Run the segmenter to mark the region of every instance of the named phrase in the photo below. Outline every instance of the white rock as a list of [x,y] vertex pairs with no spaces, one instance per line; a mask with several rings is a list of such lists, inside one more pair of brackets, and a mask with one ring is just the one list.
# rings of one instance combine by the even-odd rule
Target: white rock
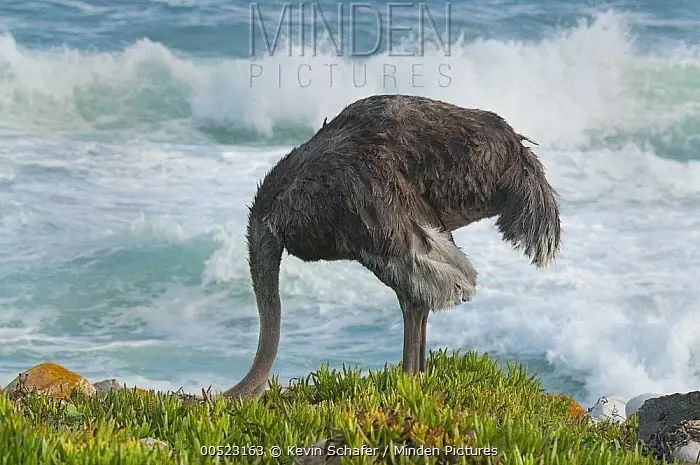
[[661,396],[661,394],[651,393],[645,393],[634,397],[627,402],[625,408],[625,414],[627,418],[634,414],[638,412],[642,405],[649,399],[656,398]]
[[678,447],[673,450],[673,457],[680,461],[684,463],[692,464],[696,464],[700,463],[700,443],[695,441],[691,440],[688,444]]
[[612,396],[605,396],[600,398],[594,406],[589,409],[589,416],[594,419],[599,420],[611,420],[621,422],[626,420],[625,410],[626,402],[618,397]]

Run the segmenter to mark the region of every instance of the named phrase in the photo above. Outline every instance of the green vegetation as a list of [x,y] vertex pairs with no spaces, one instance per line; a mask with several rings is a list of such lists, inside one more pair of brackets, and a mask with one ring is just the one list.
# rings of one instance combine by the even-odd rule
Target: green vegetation
[[[654,464],[654,459],[641,455],[631,425],[592,424],[577,412],[568,398],[542,393],[539,382],[529,377],[524,369],[513,364],[503,372],[491,358],[474,354],[455,355],[439,352],[431,354],[428,373],[420,378],[405,375],[395,366],[362,377],[358,369],[337,371],[323,368],[284,391],[277,383],[258,401],[193,400],[182,396],[126,389],[106,396],[87,397],[76,394],[68,402],[39,395],[0,394],[0,465],[100,464],[281,463],[291,464],[294,458],[287,455],[287,446],[307,447],[322,439],[335,438],[335,443],[357,448],[363,445],[379,448],[379,455],[344,458],[342,463],[365,463],[604,464]],[[498,448],[496,456],[401,456],[394,454],[394,445],[439,447],[454,446]],[[238,445],[237,457],[203,457],[201,446],[219,446],[233,455]],[[149,436],[169,443],[168,450],[156,450],[143,445],[137,440]],[[281,458],[270,457],[270,446],[281,446]],[[266,455],[258,458],[259,449],[244,446],[262,446]],[[380,457],[388,445],[388,456]],[[255,455],[243,456],[244,450]]]

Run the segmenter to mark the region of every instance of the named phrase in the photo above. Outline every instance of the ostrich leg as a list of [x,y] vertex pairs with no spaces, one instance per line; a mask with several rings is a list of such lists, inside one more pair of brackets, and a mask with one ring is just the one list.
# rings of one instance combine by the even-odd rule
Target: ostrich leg
[[404,372],[409,373],[415,373],[419,371],[420,367],[421,333],[421,326],[422,312],[417,311],[413,308],[408,308],[403,311],[404,325],[403,367]]
[[426,369],[426,348],[427,326],[429,311],[426,311],[422,313],[420,321],[420,338],[419,361],[419,366],[418,370],[423,373]]

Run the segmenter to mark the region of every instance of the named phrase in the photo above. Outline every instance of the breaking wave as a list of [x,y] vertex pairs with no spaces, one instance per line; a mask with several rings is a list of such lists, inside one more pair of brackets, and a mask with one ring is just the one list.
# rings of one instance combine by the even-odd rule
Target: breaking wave
[[11,35],[0,36],[0,127],[7,129],[109,130],[126,129],[162,130],[174,136],[190,130],[220,142],[274,142],[286,144],[304,139],[353,99],[377,93],[415,93],[449,101],[463,106],[489,109],[500,113],[522,132],[543,144],[568,147],[595,144],[626,143],[651,144],[661,155],[682,159],[697,158],[700,141],[700,64],[696,51],[685,46],[670,56],[656,56],[635,51],[635,41],[622,16],[611,11],[543,40],[533,42],[485,40],[455,43],[449,58],[440,50],[427,50],[424,57],[412,58],[377,55],[362,61],[342,60],[329,53],[311,57],[270,56],[254,61],[241,58],[195,58],[179,55],[160,44],[143,39],[120,52],[94,52],[63,48],[37,50],[20,47]]

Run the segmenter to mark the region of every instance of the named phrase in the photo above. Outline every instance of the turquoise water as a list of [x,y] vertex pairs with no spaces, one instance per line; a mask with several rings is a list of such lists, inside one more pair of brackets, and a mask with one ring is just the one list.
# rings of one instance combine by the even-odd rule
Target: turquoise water
[[[493,109],[539,144],[538,153],[562,199],[564,247],[555,267],[538,271],[501,241],[490,220],[456,232],[456,238],[481,274],[476,300],[430,317],[430,348],[475,349],[528,364],[550,390],[570,393],[587,403],[604,394],[681,391],[697,388],[700,365],[700,293],[696,277],[700,271],[700,5],[697,1],[655,2],[584,2],[546,1],[452,2],[452,56],[429,44],[423,57],[390,57],[386,46],[369,58],[336,57],[326,45],[317,56],[249,56],[248,4],[219,1],[166,0],[146,2],[2,2],[0,14],[0,385],[9,381],[17,372],[44,360],[56,360],[96,380],[114,376],[130,384],[166,389],[226,388],[242,377],[251,362],[257,339],[257,315],[249,282],[244,241],[246,207],[258,181],[274,162],[354,99],[381,92],[417,93],[467,106]],[[400,311],[393,295],[356,263],[307,264],[285,256],[282,269],[283,335],[275,372],[282,380],[304,375],[322,363],[355,363],[369,369],[399,360],[402,341]],[[386,65],[396,67],[396,87],[384,86],[381,78]],[[359,21],[361,47],[371,42],[371,21]],[[259,2],[267,20],[279,15],[278,2]],[[411,65],[422,65],[421,88],[411,86]],[[439,86],[439,69],[449,64],[452,85]],[[250,63],[261,66],[266,72],[250,87]],[[438,24],[444,24],[444,4],[429,2]],[[352,73],[358,69],[367,73],[367,85],[356,88]],[[299,64],[312,82],[306,89],[297,84]],[[333,87],[328,86],[328,63],[336,64]],[[399,18],[411,23],[410,11]]]

